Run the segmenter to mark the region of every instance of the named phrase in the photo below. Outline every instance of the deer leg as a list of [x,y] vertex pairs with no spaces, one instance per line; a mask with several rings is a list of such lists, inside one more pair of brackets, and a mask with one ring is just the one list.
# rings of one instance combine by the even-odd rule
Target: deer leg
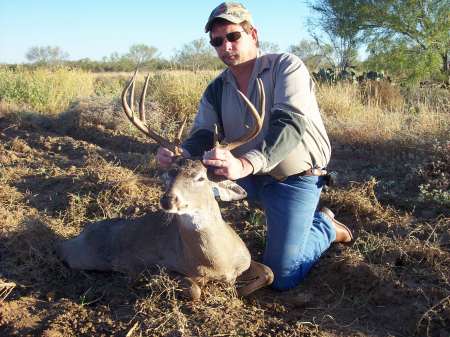
[[175,278],[178,281],[180,293],[183,298],[190,301],[196,301],[200,299],[201,295],[201,289],[200,287],[193,279],[186,276],[178,275],[176,275]]
[[237,278],[237,291],[238,295],[244,297],[249,295],[255,291],[259,289],[269,285],[273,282],[274,276],[272,270],[267,266],[261,263],[252,260],[249,268]]

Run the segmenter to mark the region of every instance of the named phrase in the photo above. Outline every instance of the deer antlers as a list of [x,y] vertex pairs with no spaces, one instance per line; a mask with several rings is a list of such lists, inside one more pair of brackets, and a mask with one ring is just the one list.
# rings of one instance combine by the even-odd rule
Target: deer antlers
[[[137,118],[134,111],[134,94],[135,82],[137,74],[137,70],[136,70],[128,85],[124,89],[122,93],[122,106],[124,111],[128,118],[135,127],[162,146],[174,152],[177,156],[181,155],[181,136],[187,120],[187,117],[184,121],[174,141],[172,142],[164,138],[154,131],[147,125],[145,115],[145,97],[148,86],[149,78],[149,74],[146,78],[140,99],[139,106],[139,117]],[[128,92],[131,87],[130,101],[130,105],[128,104],[127,99]]]
[[[162,146],[172,151],[176,156],[180,156],[182,151],[180,146],[181,142],[181,135],[187,120],[186,117],[176,137],[172,142],[161,136],[149,127],[147,124],[145,116],[145,96],[147,91],[149,79],[149,75],[146,77],[139,104],[139,117],[137,117],[134,108],[134,94],[135,82],[137,75],[137,68],[130,81],[123,91],[121,96],[123,109],[130,122],[139,130]],[[244,101],[249,109],[251,114],[255,121],[253,128],[246,134],[231,143],[221,144],[217,141],[217,126],[215,134],[216,145],[229,150],[232,150],[250,141],[256,137],[262,129],[265,112],[265,94],[263,84],[261,79],[257,77],[257,83],[260,100],[259,105],[261,116],[250,101],[240,90],[236,89],[238,93]],[[131,91],[129,97],[130,104],[128,103],[127,98],[130,87]]]
[[259,109],[261,112],[261,117],[258,112],[254,106],[250,101],[240,90],[236,89],[241,98],[243,99],[249,109],[251,114],[255,121],[253,128],[246,134],[230,143],[226,144],[219,144],[217,140],[215,141],[216,145],[227,149],[231,151],[232,150],[254,139],[258,135],[262,128],[265,114],[265,95],[263,83],[261,79],[257,77],[257,82],[259,97]]

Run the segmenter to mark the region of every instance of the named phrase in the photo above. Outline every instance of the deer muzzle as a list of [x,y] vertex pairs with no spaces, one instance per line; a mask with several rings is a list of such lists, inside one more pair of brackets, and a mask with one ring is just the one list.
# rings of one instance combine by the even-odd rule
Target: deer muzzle
[[175,194],[171,193],[167,193],[162,196],[160,200],[160,204],[162,209],[168,212],[175,212],[181,209],[182,206],[179,198]]

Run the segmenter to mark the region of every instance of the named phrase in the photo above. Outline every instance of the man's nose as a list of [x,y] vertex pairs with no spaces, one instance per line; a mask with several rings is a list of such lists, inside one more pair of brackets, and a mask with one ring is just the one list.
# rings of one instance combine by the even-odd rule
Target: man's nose
[[231,50],[233,45],[233,43],[229,41],[226,38],[223,43],[225,51],[226,50]]

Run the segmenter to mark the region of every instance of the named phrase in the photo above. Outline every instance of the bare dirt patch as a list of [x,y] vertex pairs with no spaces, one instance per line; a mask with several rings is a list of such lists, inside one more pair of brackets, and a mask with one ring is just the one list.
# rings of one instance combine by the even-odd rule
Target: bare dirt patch
[[[335,139],[333,168],[340,172],[339,185],[324,194],[322,202],[337,212],[338,217],[355,229],[355,241],[349,245],[333,245],[304,283],[292,291],[281,293],[266,288],[245,299],[237,298],[234,290],[219,284],[207,285],[203,301],[196,303],[184,302],[177,294],[177,284],[165,271],[155,270],[143,273],[137,281],[117,273],[79,272],[70,270],[57,259],[54,250],[56,243],[77,234],[87,222],[106,218],[139,216],[156,207],[160,189],[152,152],[156,148],[151,142],[129,134],[114,121],[104,126],[99,121],[68,124],[67,119],[30,118],[23,119],[6,116],[0,118],[0,284],[16,284],[8,294],[0,299],[0,335],[5,336],[355,336],[450,336],[450,224],[448,207],[421,197],[419,185],[436,178],[433,172],[449,167],[448,158],[430,150],[429,144],[357,144]],[[250,209],[246,201],[222,206],[226,219],[233,223],[257,260],[264,245],[264,220],[260,210]],[[441,166],[427,166],[438,155]],[[151,179],[143,184],[138,175],[145,175]]]

